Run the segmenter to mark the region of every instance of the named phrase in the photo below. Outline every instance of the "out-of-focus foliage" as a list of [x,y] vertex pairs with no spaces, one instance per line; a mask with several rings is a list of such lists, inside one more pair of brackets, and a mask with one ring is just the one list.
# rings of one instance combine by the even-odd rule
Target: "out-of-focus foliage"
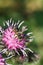
[[[24,63],[24,65],[43,65],[43,0],[0,0],[0,25],[2,25],[2,22],[12,17],[15,21],[20,20],[24,20],[26,25],[28,26],[30,32],[31,30],[33,32],[34,40],[31,44],[28,44],[28,48],[29,46],[30,48],[38,53],[39,53],[40,57],[40,61],[36,63]],[[13,57],[12,60],[10,60],[6,61],[12,63],[12,65],[17,65],[17,63],[13,61]]]
[[43,10],[43,0],[26,0],[26,11],[28,12],[32,12],[40,10]]

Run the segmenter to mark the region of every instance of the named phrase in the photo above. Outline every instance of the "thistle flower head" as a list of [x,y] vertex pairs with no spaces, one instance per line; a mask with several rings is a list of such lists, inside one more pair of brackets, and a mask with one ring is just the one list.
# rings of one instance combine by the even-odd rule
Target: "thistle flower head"
[[0,55],[0,65],[7,65],[5,63],[5,59],[3,58],[1,54]]
[[[12,18],[4,23],[3,23],[3,27],[0,26],[0,38],[1,38],[1,42],[2,42],[2,44],[4,44],[4,45],[8,50],[13,51],[14,50],[16,53],[15,54],[21,55],[20,59],[22,57],[22,58],[28,57],[28,53],[25,51],[28,50],[28,52],[31,52],[34,55],[35,55],[34,52],[32,50],[26,47],[26,43],[31,42],[34,39],[29,35],[32,34],[32,32],[29,32],[29,33],[25,33],[25,31],[27,31],[28,29],[27,26],[22,26],[22,28],[20,28],[22,24],[24,23],[24,21],[20,22],[19,20],[18,22],[15,22],[12,20]],[[6,52],[5,50],[4,52]],[[34,57],[36,57],[34,56]]]
[[[2,34],[2,40],[6,47],[10,50],[17,50],[17,48],[20,49],[22,49],[26,47],[26,42],[28,41],[29,43],[30,40],[26,38],[26,36],[27,38],[29,33],[25,34],[23,32],[27,30],[26,26],[23,26],[21,30],[20,31],[20,27],[24,22],[23,20],[20,24],[18,20],[17,24],[16,21],[14,25],[14,23],[10,18],[10,22],[8,19],[8,21],[4,23],[4,26],[5,29],[2,30],[1,28]],[[6,29],[5,26],[7,27]],[[31,34],[31,33],[30,32],[30,34]]]

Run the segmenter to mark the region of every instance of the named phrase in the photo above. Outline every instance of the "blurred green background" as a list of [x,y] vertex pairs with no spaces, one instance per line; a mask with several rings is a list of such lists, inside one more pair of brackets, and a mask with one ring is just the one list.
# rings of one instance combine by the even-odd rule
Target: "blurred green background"
[[[28,26],[30,32],[31,30],[33,32],[34,40],[33,42],[28,45],[28,47],[32,49],[32,50],[37,52],[37,54],[38,52],[40,56],[40,60],[36,63],[27,63],[23,65],[43,65],[43,0],[0,0],[0,25],[2,25],[2,23],[6,20],[10,19],[11,17],[16,21],[20,20],[24,20],[26,25]],[[9,60],[9,62],[13,64],[11,65],[16,65],[18,64],[13,61],[14,60]],[[10,61],[11,61],[12,62],[10,62]]]

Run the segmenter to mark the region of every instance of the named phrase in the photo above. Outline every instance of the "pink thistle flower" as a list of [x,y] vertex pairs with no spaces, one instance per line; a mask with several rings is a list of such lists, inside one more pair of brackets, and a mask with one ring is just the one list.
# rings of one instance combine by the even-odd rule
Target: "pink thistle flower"
[[13,22],[11,17],[10,21],[8,20],[7,22],[3,23],[4,27],[1,27],[0,25],[0,30],[1,34],[0,32],[1,39],[1,43],[2,41],[3,43],[8,50],[13,51],[13,49],[16,53],[14,54],[18,53],[17,54],[22,56],[19,58],[28,57],[29,54],[28,55],[26,51],[27,49],[29,53],[30,51],[33,55],[35,55],[33,51],[30,49],[26,47],[26,43],[28,43],[32,41],[33,40],[32,36],[29,36],[33,33],[32,32],[26,33],[24,32],[28,30],[27,26],[22,26],[21,30],[20,28],[21,26],[24,22],[25,21],[20,22],[20,21],[14,23],[14,20]]
[[[19,20],[18,22],[14,24],[14,22],[12,22],[11,18],[10,21],[4,23],[4,27],[6,23],[7,28],[3,31],[2,38],[2,40],[7,48],[10,50],[17,50],[17,48],[20,49],[24,49],[26,46],[26,44],[25,44],[27,40],[26,37],[27,36],[29,36],[25,34],[25,37],[23,33],[24,31],[28,31],[27,30],[26,26],[23,26],[20,32],[20,29],[19,31],[20,26],[25,22],[23,20],[19,25]],[[22,39],[19,38],[20,36],[21,38]],[[29,38],[28,41],[29,43]]]
[[3,58],[1,54],[0,55],[0,65],[7,65],[5,63],[5,59]]

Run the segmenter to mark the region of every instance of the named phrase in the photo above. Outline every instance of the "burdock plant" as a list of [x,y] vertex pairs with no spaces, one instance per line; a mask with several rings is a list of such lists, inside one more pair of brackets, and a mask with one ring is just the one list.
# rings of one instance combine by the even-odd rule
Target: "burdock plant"
[[27,48],[27,43],[32,42],[33,39],[31,35],[33,33],[31,32],[24,33],[28,30],[27,26],[22,26],[22,29],[21,26],[24,22],[25,21],[19,22],[21,21],[15,22],[14,23],[14,19],[13,21],[11,17],[11,19],[3,23],[3,26],[0,26],[0,46],[3,46],[1,47],[3,48],[0,47],[0,65],[9,65],[6,63],[6,59],[7,60],[13,57],[16,58],[18,57],[18,61],[23,63],[25,61],[29,61],[30,62],[37,59],[38,58],[37,54],[33,52],[30,48]]

